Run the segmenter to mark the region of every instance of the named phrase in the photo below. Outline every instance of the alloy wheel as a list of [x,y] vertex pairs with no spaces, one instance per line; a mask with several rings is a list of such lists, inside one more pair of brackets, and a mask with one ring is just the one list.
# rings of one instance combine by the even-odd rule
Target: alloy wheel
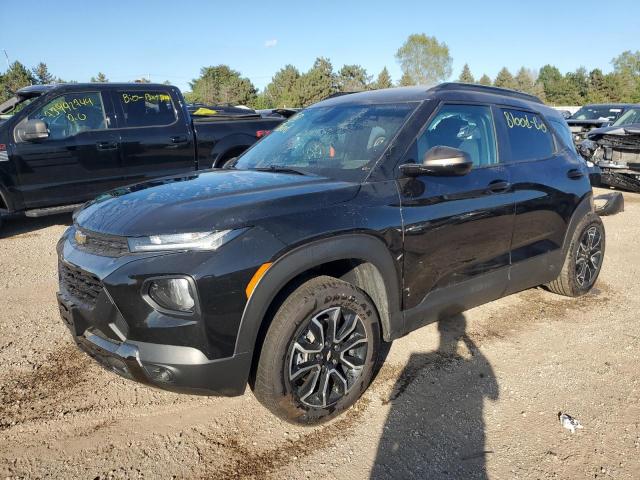
[[356,313],[345,307],[333,307],[315,314],[293,341],[289,353],[290,359],[288,377],[293,393],[301,403],[314,408],[325,408],[334,404],[346,395],[361,376],[369,347],[369,341],[363,321]]
[[601,266],[603,253],[602,250],[602,234],[600,230],[597,226],[592,226],[585,230],[580,240],[576,255],[576,281],[581,288],[586,288],[591,286],[595,281],[598,272]]

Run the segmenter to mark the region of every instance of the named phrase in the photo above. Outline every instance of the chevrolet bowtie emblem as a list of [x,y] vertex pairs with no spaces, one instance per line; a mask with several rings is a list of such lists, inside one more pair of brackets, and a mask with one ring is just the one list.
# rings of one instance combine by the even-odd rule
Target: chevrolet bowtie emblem
[[87,240],[87,235],[78,230],[76,230],[74,237],[75,240],[77,244],[82,245],[86,244]]

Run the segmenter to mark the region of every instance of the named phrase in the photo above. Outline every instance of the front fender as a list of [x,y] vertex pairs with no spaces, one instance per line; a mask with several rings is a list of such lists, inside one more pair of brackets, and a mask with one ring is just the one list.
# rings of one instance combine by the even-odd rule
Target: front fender
[[237,339],[235,353],[253,352],[258,333],[270,305],[279,292],[293,279],[306,271],[326,263],[338,260],[353,259],[361,260],[372,264],[378,271],[383,280],[386,294],[386,305],[378,305],[385,339],[389,340],[397,336],[397,332],[403,331],[400,297],[401,273],[398,265],[393,258],[388,248],[383,241],[373,235],[361,234],[349,234],[342,236],[320,240],[298,247],[282,256],[275,261],[260,280],[245,306]]

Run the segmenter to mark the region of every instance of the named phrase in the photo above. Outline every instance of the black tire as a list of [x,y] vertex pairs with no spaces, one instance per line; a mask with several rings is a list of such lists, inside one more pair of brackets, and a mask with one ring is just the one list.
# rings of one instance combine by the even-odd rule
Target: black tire
[[[575,297],[588,293],[596,282],[601,269],[605,251],[605,230],[602,221],[596,213],[589,213],[579,223],[574,233],[569,246],[561,272],[555,280],[546,285],[548,289],[555,293],[566,296]],[[596,235],[589,240],[591,233]],[[594,261],[597,257],[598,261]]]
[[[325,422],[352,406],[368,387],[376,370],[381,349],[381,337],[379,317],[374,304],[365,292],[351,284],[329,276],[318,276],[304,283],[292,292],[284,301],[275,314],[264,341],[259,359],[253,388],[255,396],[268,409],[283,420],[293,423],[310,425]],[[332,324],[334,334],[329,332]]]

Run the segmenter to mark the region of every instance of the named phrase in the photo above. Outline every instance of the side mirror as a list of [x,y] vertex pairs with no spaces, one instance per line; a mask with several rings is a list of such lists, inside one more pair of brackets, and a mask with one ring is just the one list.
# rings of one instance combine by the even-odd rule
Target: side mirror
[[425,155],[422,164],[405,164],[400,166],[400,170],[404,175],[412,177],[424,175],[443,176],[462,176],[467,174],[474,166],[469,154],[459,149],[445,146],[435,146],[428,150]]
[[48,128],[45,122],[39,119],[32,119],[27,121],[23,124],[17,127],[17,136],[23,141],[36,141],[45,139],[49,137],[49,133]]

